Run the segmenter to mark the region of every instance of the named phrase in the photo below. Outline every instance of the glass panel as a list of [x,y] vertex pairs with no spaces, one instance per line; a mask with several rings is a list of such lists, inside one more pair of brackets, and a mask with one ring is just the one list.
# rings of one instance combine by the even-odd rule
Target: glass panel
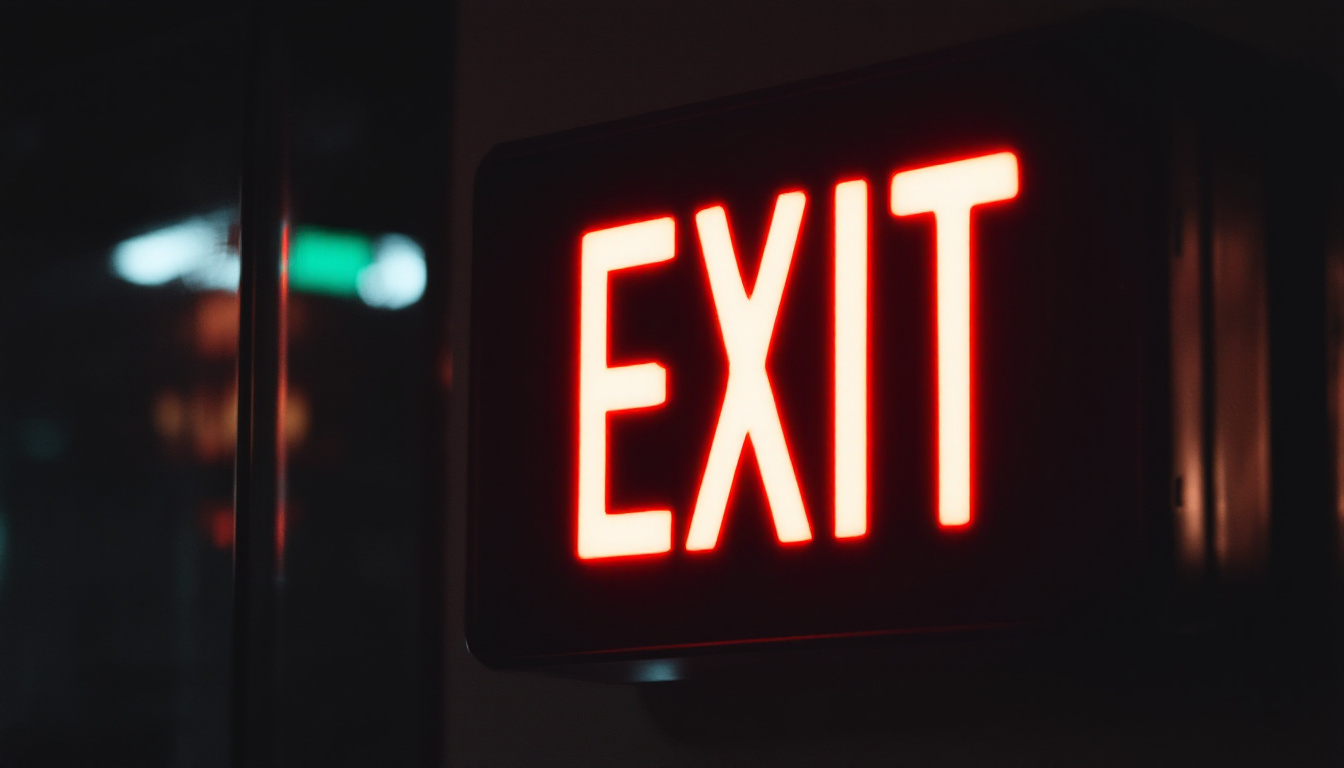
[[0,360],[0,761],[6,765],[225,765],[228,758],[229,661],[237,262],[230,224],[237,198],[238,25],[225,9],[182,11],[113,5],[71,7],[7,6],[0,16]]
[[426,495],[427,441],[433,432],[431,319],[436,297],[428,295],[428,271],[439,263],[445,237],[451,55],[451,6],[429,4],[367,7],[345,4],[299,14],[290,40],[292,237],[289,250],[288,381],[285,430],[288,440],[285,557],[280,634],[281,681],[280,748],[283,765],[415,765],[437,745],[420,737],[438,724],[424,707],[437,682],[428,662],[439,654],[422,607],[431,601],[422,553],[434,552]]
[[[0,765],[223,766],[230,760],[233,497],[239,307],[238,208],[246,20],[232,5],[181,9],[110,5],[4,7],[0,26]],[[452,4],[365,8],[341,4],[297,7],[291,28],[289,102],[291,229],[287,407],[288,491],[282,536],[287,557],[280,591],[276,717],[280,765],[411,766],[437,758],[437,639],[437,527],[428,502],[428,441],[439,413],[432,318],[440,316],[432,278],[444,250],[452,56]]]

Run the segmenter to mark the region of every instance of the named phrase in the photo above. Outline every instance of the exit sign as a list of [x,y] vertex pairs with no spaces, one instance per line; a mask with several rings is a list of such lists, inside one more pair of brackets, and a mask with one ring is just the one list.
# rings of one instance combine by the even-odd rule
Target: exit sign
[[[776,196],[756,274],[749,289],[722,204],[696,211],[695,230],[728,364],[723,397],[684,546],[689,551],[715,550],[745,444],[751,443],[777,538],[782,544],[810,541],[812,532],[766,363],[809,199],[800,189]],[[611,367],[608,362],[610,279],[615,271],[665,263],[676,256],[676,219],[667,216],[584,233],[580,250],[579,409],[577,552],[584,559],[663,553],[671,550],[672,512],[667,509],[612,514],[607,510],[608,418],[613,411],[659,407],[667,403],[667,369],[656,363]],[[894,215],[935,214],[934,262],[937,402],[937,515],[942,527],[968,526],[972,518],[972,439],[971,208],[1014,198],[1018,189],[1018,163],[1013,152],[1002,152],[896,173],[891,179],[890,209]],[[832,215],[833,297],[833,369],[833,489],[834,535],[838,538],[863,538],[868,532],[868,299],[870,203],[867,181],[860,179],[835,184]]]
[[[998,631],[1046,625],[1101,609],[1151,575],[1199,568],[1205,553],[1203,469],[1183,474],[1186,454],[1207,458],[1198,392],[1200,267],[1181,268],[1185,199],[1197,212],[1200,198],[1183,179],[1199,167],[1182,136],[1177,81],[1154,62],[1153,48],[1170,40],[1127,25],[1085,24],[968,52],[858,73],[499,147],[477,172],[472,277],[468,641],[478,658],[500,667],[679,656],[733,648]],[[1252,439],[1264,416],[1264,393],[1251,387],[1231,404],[1246,414],[1223,440]],[[1254,513],[1233,510],[1232,537],[1253,566],[1264,544]],[[1240,481],[1251,497],[1269,487],[1262,467],[1246,465]],[[1237,346],[1250,366],[1262,363],[1263,346]]]

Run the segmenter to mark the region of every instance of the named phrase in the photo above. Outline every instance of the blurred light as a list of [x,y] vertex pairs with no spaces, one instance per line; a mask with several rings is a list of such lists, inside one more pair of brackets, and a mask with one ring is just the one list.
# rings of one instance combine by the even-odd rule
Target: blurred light
[[182,401],[174,391],[162,391],[155,399],[153,410],[153,420],[156,432],[162,440],[171,446],[176,446],[181,440],[186,431],[186,418]]
[[[237,424],[237,406],[236,385],[220,386],[200,386],[181,401],[180,438],[188,444],[197,460],[203,463],[229,460],[234,454]],[[162,415],[156,412],[156,418]]]
[[399,309],[414,305],[423,295],[427,281],[425,257],[420,245],[406,235],[390,234],[376,240],[374,262],[360,271],[357,280],[358,294],[365,304],[371,307],[390,309]]
[[234,540],[234,513],[232,503],[227,501],[215,501],[206,503],[200,517],[200,521],[211,544],[217,550],[227,550],[232,548]]
[[311,420],[311,410],[308,399],[303,391],[291,385],[285,394],[284,432],[287,446],[293,448],[301,445],[308,433]]
[[282,566],[286,549],[286,540],[289,524],[286,504],[282,498],[276,509],[274,537],[275,544],[277,571],[283,572]]
[[373,262],[373,248],[368,236],[357,233],[314,227],[298,227],[291,242],[288,268],[289,284],[292,290],[352,298],[358,291],[357,285],[360,273]]
[[239,301],[236,294],[214,292],[203,294],[194,304],[194,350],[201,358],[232,358],[237,352],[237,342],[239,327]]
[[[428,281],[423,248],[414,240],[402,234],[387,234],[375,239],[363,233],[308,226],[296,227],[290,246],[288,266],[289,288],[297,292],[313,293],[345,298],[358,298],[369,307],[396,310],[414,305],[423,295]],[[236,217],[229,210],[199,216],[125,240],[114,248],[111,262],[114,273],[123,280],[140,286],[161,286],[178,279],[190,289],[237,291],[242,268],[236,245],[229,242],[229,229]]]
[[114,248],[112,259],[113,271],[121,278],[136,285],[159,286],[178,278],[194,289],[236,290],[240,272],[238,255],[229,248],[228,232],[231,216],[227,211],[193,218],[125,240]]
[[237,291],[241,275],[241,261],[236,252],[226,251],[213,254],[207,258],[201,259],[193,270],[183,275],[183,282],[192,289],[201,290]]
[[674,660],[659,660],[645,662],[635,665],[632,676],[634,681],[642,683],[653,682],[663,682],[676,681],[682,677],[678,662]]

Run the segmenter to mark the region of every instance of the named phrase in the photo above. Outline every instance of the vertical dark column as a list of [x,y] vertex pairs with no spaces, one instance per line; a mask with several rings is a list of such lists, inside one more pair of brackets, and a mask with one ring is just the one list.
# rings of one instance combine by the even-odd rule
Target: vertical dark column
[[249,8],[246,73],[246,109],[240,197],[241,259],[238,379],[238,425],[235,484],[234,636],[232,765],[250,767],[275,765],[277,751],[276,705],[279,671],[277,643],[284,546],[284,456],[281,442],[285,383],[285,331],[288,189],[284,31],[286,24],[283,5],[256,3]]

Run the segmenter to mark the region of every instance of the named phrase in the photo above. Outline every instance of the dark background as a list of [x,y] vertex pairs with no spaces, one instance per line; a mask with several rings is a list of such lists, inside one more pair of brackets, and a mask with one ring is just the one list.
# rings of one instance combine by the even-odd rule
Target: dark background
[[[1105,676],[1109,659],[1086,656],[1050,679],[1009,674],[968,702],[952,690],[891,676],[775,677],[704,693],[689,683],[619,686],[485,670],[462,645],[465,388],[470,310],[471,175],[493,144],[906,56],[1067,17],[1108,3],[1077,2],[524,2],[472,0],[455,4],[311,4],[296,16],[291,125],[295,221],[373,233],[404,232],[424,245],[431,271],[427,299],[407,310],[386,313],[327,296],[296,296],[291,306],[291,382],[307,403],[308,421],[291,442],[289,549],[279,636],[281,763],[289,765],[688,765],[1319,764],[1339,761],[1338,710],[1320,706],[1322,681],[1243,671],[1245,658],[1192,651],[1166,667],[1131,669],[1146,685]],[[238,4],[7,3],[0,7],[0,765],[225,765],[228,753],[231,428],[235,302],[230,293],[130,286],[111,277],[107,259],[114,243],[139,231],[237,204],[244,12]],[[1322,73],[1338,92],[1344,85],[1344,13],[1337,2],[1228,3],[1191,1],[1162,4],[1173,15]],[[448,464],[429,462],[446,429]],[[435,298],[446,298],[447,323],[432,320]],[[438,411],[451,388],[449,427]]]

